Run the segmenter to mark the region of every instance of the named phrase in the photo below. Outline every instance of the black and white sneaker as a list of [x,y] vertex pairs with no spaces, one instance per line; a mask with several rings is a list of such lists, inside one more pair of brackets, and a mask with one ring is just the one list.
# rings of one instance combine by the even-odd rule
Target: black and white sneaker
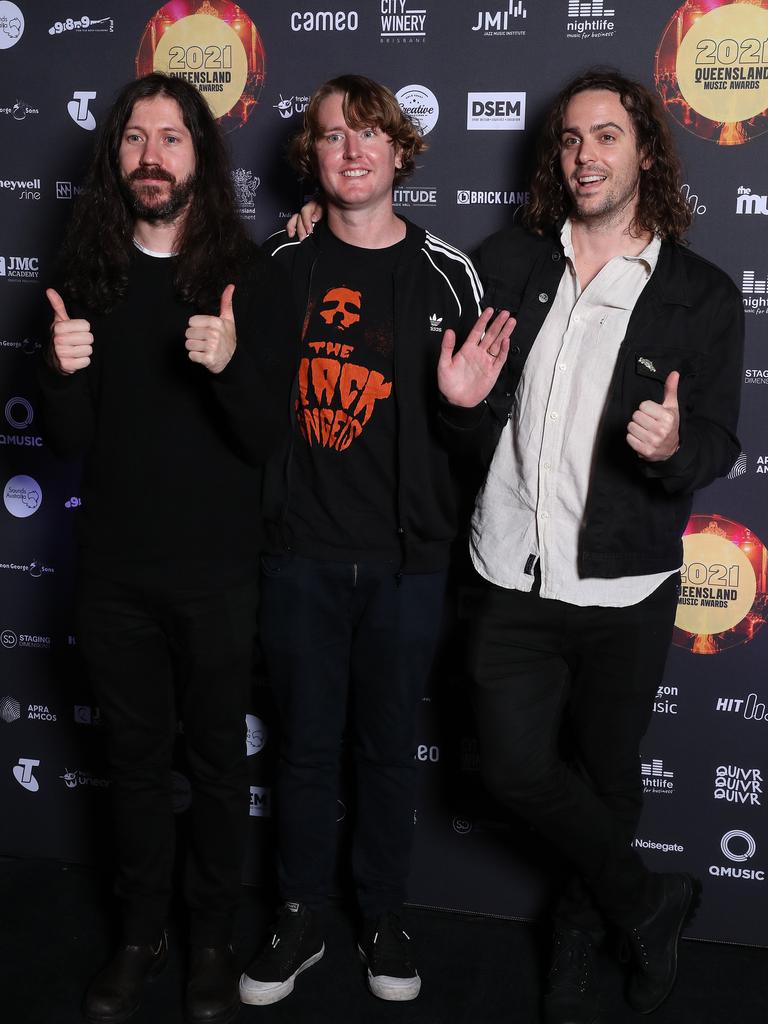
[[403,1001],[415,999],[420,992],[421,980],[411,960],[410,938],[403,929],[399,918],[394,912],[387,912],[374,919],[366,920],[358,948],[362,959],[368,969],[367,974],[370,991],[380,999],[392,1001]]
[[321,959],[325,950],[324,943],[319,935],[314,913],[302,903],[285,903],[279,912],[274,931],[270,939],[240,977],[239,988],[241,1002],[251,1005],[267,1005],[278,1001],[289,995],[293,990],[296,977]]

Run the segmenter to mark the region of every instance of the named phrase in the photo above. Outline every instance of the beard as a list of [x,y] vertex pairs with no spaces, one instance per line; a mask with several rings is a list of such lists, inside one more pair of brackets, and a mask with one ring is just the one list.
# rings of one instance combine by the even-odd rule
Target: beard
[[594,223],[601,221],[607,223],[621,219],[624,212],[638,197],[640,179],[639,175],[631,182],[614,182],[611,187],[600,200],[599,204],[591,204],[586,200],[582,200],[571,191],[572,212],[576,219]]
[[[129,175],[122,178],[123,192],[134,218],[154,223],[171,223],[188,205],[195,187],[195,175],[191,174],[178,183],[174,176],[158,167],[139,167]],[[160,198],[165,189],[155,184],[141,184],[147,179],[167,181],[170,186],[164,199]]]

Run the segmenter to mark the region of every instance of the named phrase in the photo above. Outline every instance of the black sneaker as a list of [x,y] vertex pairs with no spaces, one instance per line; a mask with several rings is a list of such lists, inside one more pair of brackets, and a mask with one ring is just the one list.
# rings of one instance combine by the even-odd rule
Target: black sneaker
[[239,984],[240,999],[243,1003],[253,1005],[264,1005],[276,1002],[289,995],[293,990],[296,977],[321,959],[325,950],[324,941],[319,937],[315,916],[311,910],[301,903],[286,903],[279,912],[274,931],[270,939],[241,976]]
[[410,937],[403,930],[398,916],[392,912],[387,912],[374,919],[367,919],[364,925],[363,932],[358,948],[362,959],[368,969],[367,975],[370,991],[379,998],[391,1001],[402,1001],[415,999],[420,992],[421,980],[410,958]]
[[594,977],[595,946],[591,935],[574,929],[556,928],[553,938],[552,958],[544,996],[544,1024],[593,1024],[598,1019],[599,1003]]

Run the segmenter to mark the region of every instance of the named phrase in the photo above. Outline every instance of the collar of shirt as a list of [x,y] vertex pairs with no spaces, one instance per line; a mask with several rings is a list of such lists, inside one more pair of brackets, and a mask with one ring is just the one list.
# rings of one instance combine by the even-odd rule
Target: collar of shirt
[[[660,250],[661,238],[656,233],[645,248],[638,255],[627,255],[614,257],[615,260],[623,260],[629,262],[644,262],[647,269],[647,277],[651,276],[656,267]],[[560,240],[571,271],[575,273],[574,251],[572,241],[572,220],[567,217],[560,232]],[[611,304],[618,308],[633,309],[636,299],[636,295],[632,298],[627,297],[626,302],[622,301],[622,294],[618,291]],[[608,266],[614,260],[610,260]]]

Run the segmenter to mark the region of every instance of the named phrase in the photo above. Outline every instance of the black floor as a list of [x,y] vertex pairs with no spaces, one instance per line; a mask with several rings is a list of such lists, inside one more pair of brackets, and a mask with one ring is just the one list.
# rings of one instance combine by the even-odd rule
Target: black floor
[[[418,1000],[403,1004],[382,1003],[368,993],[356,954],[355,930],[347,914],[335,906],[329,914],[325,959],[299,979],[293,996],[267,1008],[242,1007],[237,1024],[324,1024],[328,1022],[420,1024],[536,1024],[542,938],[537,929],[526,924],[417,909],[408,910],[408,923],[415,943],[423,986]],[[79,1002],[87,979],[107,956],[111,943],[103,880],[92,870],[52,862],[0,860],[0,1020],[6,1024],[80,1024]],[[644,1020],[658,1024],[768,1024],[768,950],[686,941],[682,949],[678,984],[669,1002],[649,1018],[636,1016],[623,1004],[620,968],[607,958],[601,965],[605,986],[604,1009],[599,1024],[640,1024]],[[144,1003],[132,1024],[182,1024],[183,944],[173,934],[170,968],[148,987]],[[237,925],[237,946],[245,960],[269,925],[268,913],[257,890],[244,889],[244,908]]]

